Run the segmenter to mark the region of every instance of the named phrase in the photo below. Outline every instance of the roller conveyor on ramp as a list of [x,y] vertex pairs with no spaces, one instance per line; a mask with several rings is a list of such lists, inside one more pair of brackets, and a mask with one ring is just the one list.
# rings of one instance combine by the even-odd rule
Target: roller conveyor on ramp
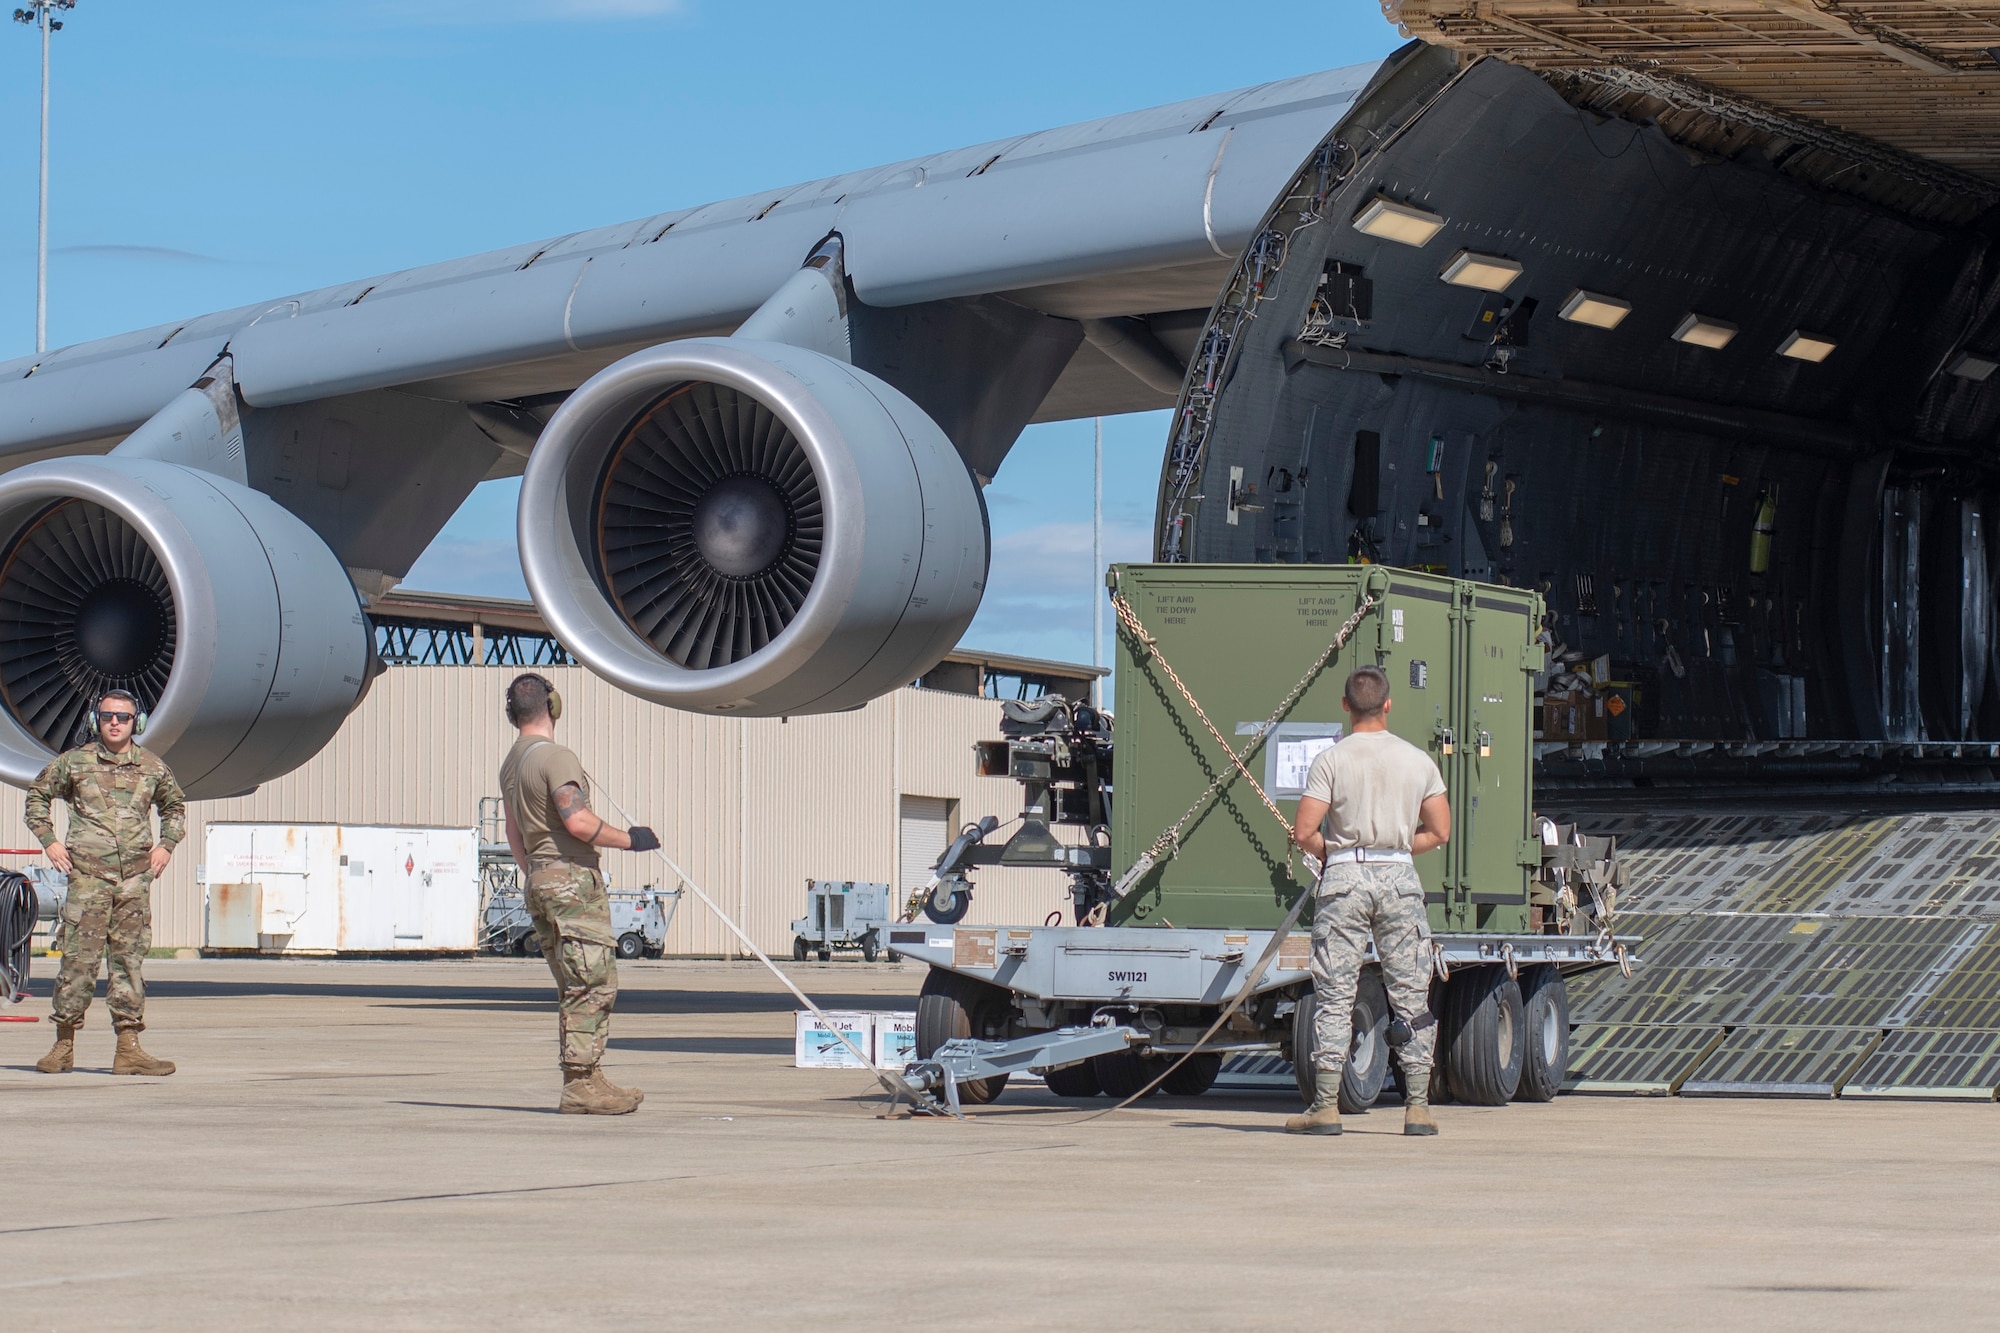
[[1910,811],[1886,808],[1731,811],[1694,807],[1641,814],[1602,809],[1566,816],[1617,839],[1628,877],[1619,928],[1642,936],[1644,965],[1628,978],[1609,970],[1577,979],[1568,1091],[1665,1095],[1992,1099],[2000,1094],[2000,809]]

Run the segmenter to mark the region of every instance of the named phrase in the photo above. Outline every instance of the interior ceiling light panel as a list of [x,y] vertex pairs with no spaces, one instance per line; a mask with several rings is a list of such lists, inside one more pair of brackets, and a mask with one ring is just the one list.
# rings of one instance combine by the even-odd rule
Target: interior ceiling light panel
[[1677,341],[1713,350],[1725,348],[1734,338],[1739,331],[1738,326],[1730,322],[1690,313],[1681,322],[1671,336]]
[[1352,225],[1364,234],[1407,245],[1420,247],[1428,243],[1445,224],[1444,219],[1433,212],[1377,195],[1352,219]]
[[1812,363],[1824,362],[1838,344],[1831,338],[1799,330],[1795,330],[1785,338],[1777,349],[1779,355]]
[[1616,297],[1579,290],[1573,291],[1558,312],[1561,319],[1607,330],[1614,329],[1632,312],[1631,302]]
[[1443,281],[1454,285],[1492,292],[1504,292],[1522,273],[1525,267],[1517,261],[1503,257],[1461,250],[1449,261],[1440,274]]
[[1968,352],[1962,352],[1951,361],[1947,368],[1951,374],[1976,383],[1985,382],[1996,370],[2000,370],[2000,360]]

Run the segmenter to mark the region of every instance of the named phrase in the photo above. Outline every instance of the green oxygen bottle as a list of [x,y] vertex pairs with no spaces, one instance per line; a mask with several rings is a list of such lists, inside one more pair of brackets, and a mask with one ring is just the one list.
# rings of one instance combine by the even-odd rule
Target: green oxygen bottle
[[1777,483],[1771,483],[1759,493],[1754,506],[1749,555],[1749,569],[1751,573],[1761,575],[1768,572],[1775,529],[1778,489]]

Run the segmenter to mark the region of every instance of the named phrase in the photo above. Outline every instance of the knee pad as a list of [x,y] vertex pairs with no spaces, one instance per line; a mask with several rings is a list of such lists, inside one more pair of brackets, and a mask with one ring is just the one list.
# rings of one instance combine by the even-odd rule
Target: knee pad
[[1429,1011],[1425,1011],[1412,1020],[1406,1021],[1399,1016],[1392,1016],[1385,1033],[1385,1041],[1391,1048],[1399,1049],[1413,1041],[1416,1033],[1434,1025],[1436,1020]]

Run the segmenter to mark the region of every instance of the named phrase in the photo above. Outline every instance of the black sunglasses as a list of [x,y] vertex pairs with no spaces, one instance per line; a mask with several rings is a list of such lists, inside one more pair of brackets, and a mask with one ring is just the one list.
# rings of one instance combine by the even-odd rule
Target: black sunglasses
[[100,724],[123,723],[129,724],[135,720],[135,715],[130,712],[124,712],[105,710],[98,710],[97,715]]

